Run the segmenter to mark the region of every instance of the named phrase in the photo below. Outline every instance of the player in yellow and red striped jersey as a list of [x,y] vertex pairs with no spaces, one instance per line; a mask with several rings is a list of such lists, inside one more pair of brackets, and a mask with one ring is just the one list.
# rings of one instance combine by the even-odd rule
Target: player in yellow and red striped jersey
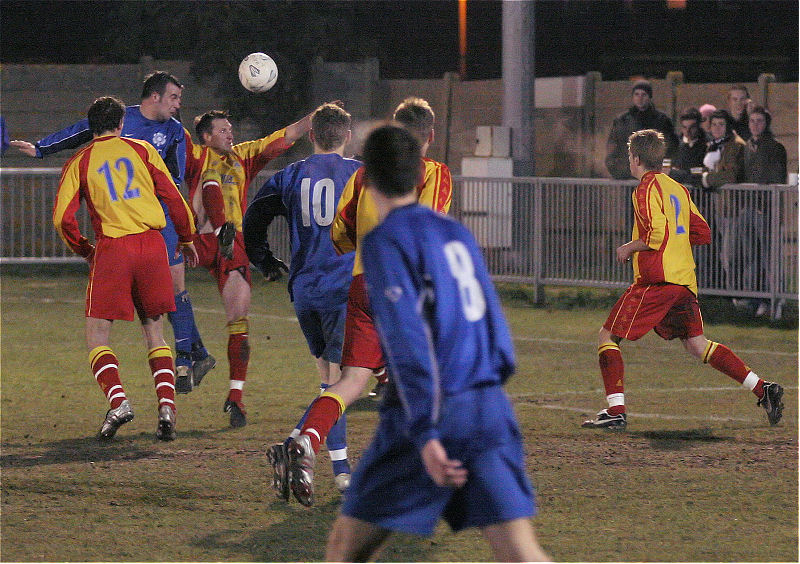
[[632,195],[635,222],[631,241],[616,249],[617,262],[633,261],[634,282],[616,303],[599,333],[598,342],[599,363],[609,407],[599,412],[594,420],[585,421],[582,427],[623,429],[628,425],[624,397],[624,366],[619,345],[623,339],[637,340],[653,329],[661,338],[668,339],[679,338],[690,354],[730,377],[759,397],[757,404],[765,409],[771,426],[781,419],[783,389],[778,383],[766,382],[757,375],[729,348],[706,338],[697,297],[697,284],[691,246],[708,244],[711,240],[711,229],[692,201],[687,189],[660,171],[665,150],[664,135],[652,129],[633,132],[628,141],[630,171],[640,182]]
[[245,251],[242,230],[242,220],[247,203],[247,193],[250,182],[269,161],[283,153],[311,128],[311,114],[294,123],[263,138],[234,145],[232,126],[225,111],[213,110],[194,118],[196,133],[202,144],[193,146],[187,151],[186,178],[189,189],[189,199],[196,218],[198,233],[195,238],[200,264],[208,269],[217,281],[226,314],[228,334],[229,390],[223,411],[230,413],[230,426],[239,427],[246,425],[246,413],[242,399],[249,359],[248,318],[251,294],[249,260]]
[[[167,224],[160,200],[167,206],[188,263],[193,267],[197,262],[197,254],[192,242],[194,227],[192,215],[161,157],[153,146],[145,142],[120,137],[126,109],[121,101],[111,97],[96,99],[88,111],[88,119],[94,140],[64,164],[53,212],[53,222],[59,234],[73,251],[86,259],[90,266],[89,282],[86,294],[86,338],[92,372],[111,405],[98,436],[102,440],[111,439],[120,426],[133,418],[133,412],[119,378],[118,361],[109,344],[111,326],[114,319],[133,320],[134,309],[141,321],[159,404],[158,439],[171,440],[175,438],[174,368],[171,349],[163,339],[162,314],[175,310],[166,246],[160,231]],[[76,215],[82,201],[86,203],[95,233],[96,245],[92,245],[79,230]]]
[[[364,282],[363,269],[359,248],[362,238],[381,221],[373,198],[364,187],[365,179],[363,166],[349,180],[340,199],[330,235],[338,252],[356,251],[352,280],[348,297],[340,380],[328,388],[312,403],[300,434],[287,445],[286,451],[292,492],[303,505],[313,504],[313,467],[320,444],[325,442],[330,430],[347,407],[358,398],[373,372],[385,378],[385,361],[375,326]],[[435,115],[428,102],[420,98],[407,98],[394,110],[394,120],[411,132],[421,144],[423,182],[416,188],[419,203],[446,214],[451,204],[452,180],[447,166],[424,156],[434,139]]]

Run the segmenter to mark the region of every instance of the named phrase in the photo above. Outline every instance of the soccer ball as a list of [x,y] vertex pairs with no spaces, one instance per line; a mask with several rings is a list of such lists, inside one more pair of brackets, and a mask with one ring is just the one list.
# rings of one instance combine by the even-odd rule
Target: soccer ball
[[248,90],[255,93],[262,93],[267,91],[273,87],[277,80],[278,76],[278,71],[277,66],[274,61],[270,56],[260,52],[250,54],[243,59],[239,66],[238,73],[241,84]]

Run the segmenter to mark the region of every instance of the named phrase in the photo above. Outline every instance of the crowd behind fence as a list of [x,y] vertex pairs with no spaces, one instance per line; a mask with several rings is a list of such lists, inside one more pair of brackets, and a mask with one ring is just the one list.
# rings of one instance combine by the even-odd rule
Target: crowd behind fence
[[[619,265],[615,259],[615,248],[630,239],[632,216],[631,191],[637,182],[582,178],[476,178],[455,176],[451,214],[472,229],[486,257],[488,267],[495,280],[530,284],[539,289],[546,285],[558,285],[621,288],[631,283],[631,264]],[[714,236],[711,245],[695,248],[700,294],[769,300],[772,315],[784,300],[798,298],[798,186],[740,184],[723,186],[718,192],[691,189],[694,201],[711,226]],[[7,264],[82,261],[63,244],[52,225],[51,214],[61,169],[49,168],[0,168],[2,232],[0,240],[0,262]],[[277,257],[289,258],[289,239],[284,218],[278,218],[269,229],[269,242]],[[250,191],[251,197],[273,171],[262,172],[254,181]],[[89,234],[92,229],[84,208],[79,215],[82,232]]]

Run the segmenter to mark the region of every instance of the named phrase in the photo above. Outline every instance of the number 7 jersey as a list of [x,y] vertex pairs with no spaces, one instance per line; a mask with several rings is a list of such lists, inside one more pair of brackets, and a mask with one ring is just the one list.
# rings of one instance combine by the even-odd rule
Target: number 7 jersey
[[632,195],[634,218],[632,240],[642,240],[652,250],[633,253],[634,282],[638,284],[669,283],[685,286],[696,295],[698,291],[691,245],[709,244],[711,237],[710,228],[692,200],[686,188],[665,174],[648,172],[642,178]]

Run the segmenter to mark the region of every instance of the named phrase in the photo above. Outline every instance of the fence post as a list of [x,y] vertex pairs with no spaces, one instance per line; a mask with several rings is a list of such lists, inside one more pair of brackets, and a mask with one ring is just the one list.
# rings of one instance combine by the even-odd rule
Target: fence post
[[781,224],[780,219],[783,211],[780,208],[782,192],[770,188],[770,215],[769,220],[770,226],[769,247],[770,251],[768,272],[769,278],[770,302],[770,317],[775,320],[777,301],[777,295],[781,289],[778,287],[780,283],[781,277],[779,272],[782,267],[780,258],[782,253],[781,244]]
[[537,304],[543,304],[545,300],[544,289],[542,282],[543,236],[543,231],[542,178],[535,178],[533,186],[533,238],[531,251],[532,267],[532,271],[534,279],[534,302]]

